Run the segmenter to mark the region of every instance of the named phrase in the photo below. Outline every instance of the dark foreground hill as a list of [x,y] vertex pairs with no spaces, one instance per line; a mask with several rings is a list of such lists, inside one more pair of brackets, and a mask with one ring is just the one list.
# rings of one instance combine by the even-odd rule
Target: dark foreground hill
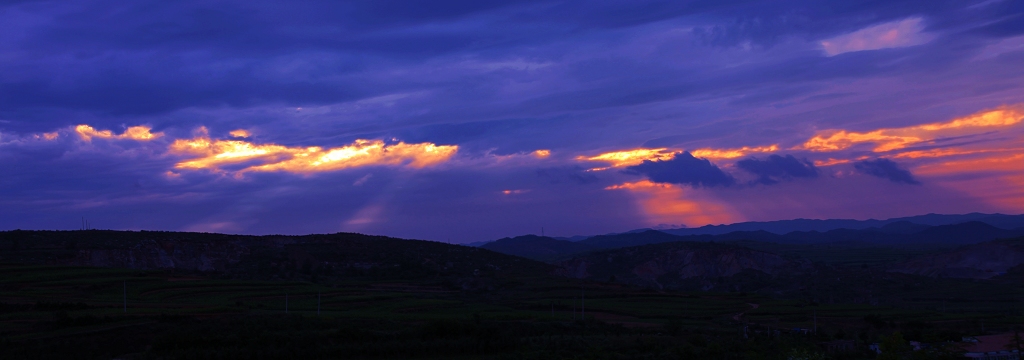
[[699,242],[673,242],[594,252],[571,259],[558,262],[558,274],[569,277],[647,286],[662,289],[684,289],[711,290],[720,279],[746,275],[756,278],[777,276],[812,270],[809,262],[785,258],[776,254],[733,245]]
[[1007,274],[1024,263],[1024,237],[1020,238],[1000,240],[967,246],[953,250],[921,256],[895,265],[890,271],[910,274],[937,277],[987,279]]
[[271,280],[297,280],[329,284],[341,278],[361,277],[369,280],[392,279],[429,279],[449,287],[468,289],[491,289],[510,279],[548,275],[552,271],[550,265],[477,248],[433,242],[346,233],[299,236],[249,236],[203,233],[87,230],[83,231],[14,231],[0,232],[0,262],[125,268],[130,269],[209,273],[228,278]]

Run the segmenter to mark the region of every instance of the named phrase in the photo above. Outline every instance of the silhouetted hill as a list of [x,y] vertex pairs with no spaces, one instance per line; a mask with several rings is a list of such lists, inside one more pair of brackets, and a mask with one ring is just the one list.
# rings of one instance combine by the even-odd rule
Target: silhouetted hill
[[682,237],[655,230],[646,230],[648,231],[594,236],[579,242],[594,249],[606,249],[669,242],[687,240]]
[[501,253],[538,260],[553,260],[565,255],[578,253],[594,249],[594,248],[586,244],[533,235],[525,235],[512,238],[504,238],[480,246],[481,248]]
[[4,262],[168,270],[172,271],[199,272],[230,278],[298,280],[329,284],[341,277],[373,280],[400,279],[404,280],[431,279],[441,285],[465,289],[489,289],[497,287],[506,279],[549,275],[551,271],[551,265],[478,248],[427,241],[409,240],[349,233],[296,236],[247,236],[204,233],[88,230],[84,231],[0,231],[0,260]]
[[932,226],[926,225],[913,223],[909,221],[898,221],[891,223],[887,224],[878,229],[878,231],[886,233],[895,234],[910,234],[920,232]]
[[1015,237],[1024,235],[1020,230],[1011,230],[1001,229],[979,221],[972,221],[958,224],[935,226],[913,234],[913,241],[919,244],[940,245],[955,245],[974,244],[997,239]]
[[827,231],[796,231],[780,235],[765,230],[749,231],[738,231],[714,235],[707,234],[681,236],[655,230],[608,235],[595,236],[575,243],[556,239],[527,236],[503,239],[483,246],[493,251],[540,260],[549,261],[595,250],[619,248],[679,241],[698,242],[758,242],[809,246],[831,244],[849,247],[890,247],[935,250],[1024,235],[1024,229],[1006,230],[976,221],[950,225],[931,226],[912,223],[908,221],[900,221],[885,225],[881,228],[853,229],[835,229]]

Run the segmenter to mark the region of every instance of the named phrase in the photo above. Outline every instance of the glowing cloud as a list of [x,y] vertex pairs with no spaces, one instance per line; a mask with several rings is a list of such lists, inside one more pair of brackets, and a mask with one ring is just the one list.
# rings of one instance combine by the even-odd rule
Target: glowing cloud
[[742,157],[752,153],[767,153],[777,151],[779,148],[777,144],[774,144],[769,146],[753,147],[745,146],[741,148],[727,149],[716,149],[704,148],[691,151],[691,155],[698,158],[713,159],[732,159]]
[[[180,139],[171,144],[170,151],[175,154],[196,155],[201,157],[180,162],[175,167],[179,169],[201,169],[220,170],[224,166],[242,164],[246,167],[239,171],[282,171],[296,173],[308,173],[339,170],[356,167],[382,165],[421,168],[445,162],[457,152],[458,146],[439,146],[431,143],[409,144],[402,142],[390,145],[380,140],[357,140],[352,144],[327,150],[320,147],[290,147],[273,144],[256,144],[241,140],[212,140],[208,137],[201,136],[193,139]],[[252,161],[259,164],[249,165]]]
[[674,159],[676,150],[670,150],[666,148],[658,148],[654,149],[642,148],[625,150],[603,153],[592,157],[578,156],[575,160],[584,161],[599,161],[611,164],[611,167],[626,167],[640,164],[647,160],[653,161],[657,160],[661,161]]
[[904,47],[926,43],[933,38],[922,32],[924,28],[921,18],[911,18],[903,20],[885,23],[869,27],[825,40],[820,43],[827,57],[849,52]]
[[689,198],[683,188],[671,184],[657,183],[647,180],[635,181],[607,187],[604,190],[625,190],[641,195],[640,205],[647,214],[652,224],[671,223],[677,223],[682,222],[690,226],[697,226],[701,225],[727,223],[735,220],[725,207],[708,201],[700,201]]
[[141,141],[146,141],[155,139],[163,135],[162,133],[151,133],[151,128],[146,126],[135,126],[127,128],[122,134],[118,135],[109,130],[97,130],[90,126],[82,124],[75,127],[75,131],[84,141],[91,141],[92,138],[115,139],[127,139]]
[[818,152],[826,152],[843,150],[862,143],[875,143],[874,152],[884,152],[901,149],[913,144],[936,139],[943,136],[951,136],[968,134],[980,129],[995,127],[1005,127],[1019,124],[1024,118],[1024,107],[1019,106],[1007,107],[981,112],[946,122],[929,124],[900,128],[881,129],[869,132],[850,132],[843,130],[832,130],[821,132],[796,148]]
[[251,132],[248,131],[243,129],[238,129],[230,132],[229,133],[232,137],[241,138],[246,138],[251,137]]
[[59,132],[48,132],[50,133],[45,133],[34,135],[34,138],[49,141],[56,140],[59,136]]
[[549,157],[551,154],[551,150],[542,149],[541,150],[537,150],[531,153],[534,155],[534,156],[541,159]]

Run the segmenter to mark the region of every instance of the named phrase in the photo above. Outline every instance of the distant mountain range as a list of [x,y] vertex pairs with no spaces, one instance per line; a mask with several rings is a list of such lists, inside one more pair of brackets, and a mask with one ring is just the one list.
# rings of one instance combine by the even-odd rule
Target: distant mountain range
[[800,219],[760,222],[746,222],[723,225],[708,225],[696,228],[669,229],[662,232],[678,235],[723,234],[739,231],[765,231],[776,234],[786,234],[797,231],[815,231],[822,232],[839,229],[850,229],[855,230],[873,228],[881,228],[889,224],[905,222],[911,224],[932,226],[949,225],[975,221],[987,224],[1001,229],[1014,229],[1024,227],[1024,215],[987,214],[981,213],[970,213],[968,214],[930,214],[881,220],[828,219],[824,220],[812,219]]
[[[718,234],[698,234],[680,235],[676,233],[682,230],[699,230],[695,229],[679,229],[662,231],[650,230],[610,235],[595,236],[576,242],[532,235],[507,238],[484,244],[479,247],[497,252],[544,261],[553,261],[591,251],[679,241],[702,242],[754,241],[784,244],[801,244],[805,245],[842,243],[852,245],[893,247],[946,248],[978,243],[998,239],[1024,236],[1024,226],[1010,229],[994,226],[992,222],[1006,226],[1016,225],[1015,219],[1024,219],[1022,216],[970,214],[963,217],[981,219],[987,221],[969,221],[952,224],[930,225],[956,219],[958,215],[926,215],[914,218],[927,224],[917,223],[901,219],[877,221],[878,227],[856,228],[842,228],[826,230],[792,231],[782,235],[765,229],[741,230]],[[834,225],[853,220],[790,220],[792,227],[805,221],[824,226],[821,221]],[[777,231],[785,226],[772,223],[745,223],[730,225],[736,228],[753,228],[753,224],[769,224]],[[864,225],[865,221],[856,221],[860,225]]]
[[[871,219],[865,220],[843,219],[799,219],[772,221],[757,221],[718,225],[707,225],[695,228],[659,229],[646,228],[633,230],[621,233],[613,233],[605,235],[614,235],[628,233],[638,233],[655,230],[675,235],[717,235],[740,231],[764,231],[780,235],[798,231],[814,231],[823,232],[839,229],[851,229],[855,230],[873,228],[884,228],[896,223],[900,226],[910,226],[909,230],[919,231],[928,226],[950,225],[974,221],[985,223],[1001,229],[1009,229],[1024,228],[1024,214],[1020,215],[973,213],[966,214],[930,214],[881,220]],[[554,239],[575,242],[582,241],[600,235],[584,236],[577,235],[569,237],[551,237]],[[493,241],[481,241],[464,244],[478,247]],[[896,230],[890,227],[890,231]]]

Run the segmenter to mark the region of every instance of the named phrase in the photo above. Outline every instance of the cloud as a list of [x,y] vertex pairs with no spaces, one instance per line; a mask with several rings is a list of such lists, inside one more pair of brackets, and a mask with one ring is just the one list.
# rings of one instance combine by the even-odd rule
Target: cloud
[[666,148],[638,148],[636,149],[622,150],[603,153],[598,155],[588,157],[584,156],[578,156],[575,160],[582,161],[595,161],[608,163],[612,167],[624,167],[637,165],[649,160],[664,161],[673,159],[678,154],[673,150]]
[[936,139],[943,136],[954,136],[975,133],[993,128],[1013,126],[1024,121],[1024,106],[1019,105],[1007,106],[992,110],[987,110],[945,122],[933,123],[907,127],[882,129],[866,132],[855,132],[843,130],[827,130],[819,133],[796,148],[818,152],[827,152],[843,150],[859,144],[874,144],[873,152],[885,152],[902,149],[910,145]]
[[623,190],[637,194],[642,198],[638,201],[650,224],[658,224],[683,222],[688,226],[700,226],[708,224],[718,224],[727,223],[736,219],[735,214],[726,206],[693,191],[688,191],[676,185],[652,182],[648,179],[635,182],[628,182],[606,187],[605,190]]
[[[109,130],[97,130],[90,126],[85,124],[74,127],[75,132],[85,141],[91,141],[92,138],[115,139],[127,139],[141,141],[146,141],[161,137],[163,133],[151,133],[151,128],[147,126],[135,126],[129,127],[121,134],[115,134]],[[55,139],[56,135],[46,138],[50,140]]]
[[849,52],[904,47],[918,45],[931,41],[933,37],[923,32],[924,27],[922,18],[910,18],[904,20],[889,22],[872,26],[849,33],[821,41],[822,48],[829,57]]
[[697,159],[687,152],[674,153],[673,158],[666,160],[645,160],[640,164],[627,167],[626,173],[647,176],[651,181],[659,183],[682,184],[698,187],[730,186],[735,184],[735,179],[726,173],[706,159]]
[[750,153],[759,152],[759,153],[774,152],[780,148],[775,143],[774,145],[753,147],[745,146],[740,148],[726,149],[722,149],[702,148],[691,151],[691,154],[695,157],[709,159],[730,159],[742,157]]
[[[634,149],[621,150],[603,153],[593,156],[577,156],[576,161],[592,161],[609,163],[613,167],[626,167],[640,164],[646,161],[666,161],[672,159],[684,150],[667,148],[638,148]],[[694,157],[705,159],[731,159],[741,157],[751,153],[773,152],[778,150],[778,145],[752,147],[748,146],[737,148],[720,149],[710,148],[700,148],[688,152]],[[605,170],[605,167],[592,170]]]
[[784,179],[797,178],[816,178],[819,172],[815,165],[806,159],[800,161],[791,155],[781,156],[772,154],[764,160],[753,158],[741,160],[736,163],[737,167],[758,176],[756,183],[768,185],[775,184]]
[[855,169],[860,173],[890,180],[892,182],[917,185],[921,183],[916,180],[910,171],[901,167],[896,163],[888,159],[882,158],[874,160],[867,160],[854,163]]
[[357,140],[349,145],[327,149],[318,146],[304,147],[291,147],[274,144],[258,144],[241,140],[214,140],[202,135],[192,139],[177,139],[169,147],[172,153],[183,155],[198,155],[199,157],[179,162],[174,168],[192,170],[205,169],[219,171],[228,166],[237,165],[244,166],[239,172],[272,172],[279,171],[295,173],[310,173],[339,170],[354,167],[387,165],[420,168],[440,164],[450,159],[459,150],[457,145],[436,145],[432,143],[407,144],[403,142],[388,144],[381,140]]

